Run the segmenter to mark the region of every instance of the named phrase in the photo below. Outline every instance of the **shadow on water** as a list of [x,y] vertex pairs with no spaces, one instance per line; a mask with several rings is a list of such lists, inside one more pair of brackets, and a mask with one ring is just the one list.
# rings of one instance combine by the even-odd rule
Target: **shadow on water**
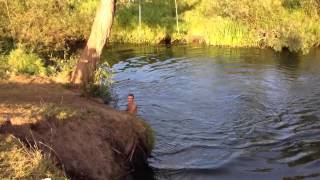
[[132,174],[133,179],[136,180],[144,180],[142,179],[151,180],[156,180],[155,175],[154,169],[147,164],[146,164],[142,161],[144,163],[140,164],[137,164],[135,168],[136,168],[135,170]]
[[243,49],[178,46],[137,47],[127,46],[115,46],[105,50],[106,58],[111,65],[114,72],[114,90],[118,98],[116,105],[119,109],[124,109],[126,105],[126,95],[130,92],[134,92],[139,108],[139,115],[148,121],[156,133],[156,145],[149,162],[154,172],[147,174],[160,179],[235,179],[304,179],[319,178],[320,146],[319,142],[320,136],[320,57],[319,50],[314,50],[308,55],[291,54],[287,52],[276,53],[268,49]]

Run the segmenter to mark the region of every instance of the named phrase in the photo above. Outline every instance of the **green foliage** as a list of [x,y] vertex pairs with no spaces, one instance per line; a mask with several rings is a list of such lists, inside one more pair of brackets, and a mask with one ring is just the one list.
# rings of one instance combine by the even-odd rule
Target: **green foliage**
[[[30,49],[38,52],[43,51],[63,51],[70,42],[77,40],[86,38],[89,33],[93,18],[91,12],[84,11],[82,6],[78,5],[78,1],[70,1],[65,0],[61,1],[51,0],[44,1],[40,0],[13,0],[8,2],[8,12],[6,17],[9,29],[6,27],[0,27],[4,31],[10,31],[11,36],[19,43],[23,44]],[[90,14],[90,18],[86,16]],[[83,2],[90,2],[89,0]]]
[[115,32],[112,34],[111,41],[119,42],[142,43],[157,43],[162,39],[169,34],[172,38],[172,40],[184,38],[188,43],[196,42],[210,45],[235,46],[253,46],[270,47],[278,51],[280,51],[285,48],[291,51],[307,53],[309,49],[320,44],[320,2],[317,0],[260,0],[253,1],[249,0],[204,0],[200,1],[194,0],[182,0],[178,2],[178,11],[180,14],[181,35],[177,35],[175,27],[174,14],[174,1],[166,1],[153,0],[149,1],[142,1],[141,5],[142,9],[142,26],[138,27],[138,2],[131,3],[127,3],[123,5],[119,4],[114,28]]
[[278,51],[281,51],[282,48],[287,48],[291,51],[297,52],[301,51],[306,54],[309,50],[309,49],[315,46],[319,46],[320,34],[320,27],[318,23],[314,23],[318,20],[310,17],[306,19],[306,15],[302,12],[297,12],[288,14],[287,17],[280,20],[279,21],[278,25],[274,27],[269,36],[266,40],[268,45]]
[[[230,19],[220,17],[212,18],[193,18],[191,13],[190,15],[189,22],[188,22],[190,27],[188,32],[188,36],[189,41],[200,41],[206,44],[211,45],[215,45],[234,46],[232,47],[239,46],[254,46],[258,43],[254,39],[252,34],[246,26],[240,23],[235,22]],[[206,28],[208,27],[216,27],[214,28]]]
[[126,28],[128,29],[123,29],[120,27],[116,25],[114,27],[114,31],[118,33],[112,33],[110,40],[111,42],[124,43],[130,43],[134,44],[139,43],[139,44],[143,43],[150,44],[156,44],[160,42],[166,35],[166,29],[160,27],[152,28],[144,24],[143,23],[141,27],[133,27],[132,29]]
[[[286,48],[291,51],[306,52],[314,46],[319,46],[320,38],[319,30],[320,24],[320,0],[200,0],[178,0],[178,7],[180,30],[180,34],[177,34],[175,18],[175,8],[174,0],[156,0],[134,1],[122,0],[117,2],[117,7],[114,25],[109,41],[124,43],[147,43],[154,44],[158,43],[166,37],[170,36],[172,41],[176,39],[192,42],[199,42],[211,45],[236,46],[253,46],[270,47],[276,50]],[[4,20],[0,22],[0,47],[2,52],[8,52],[13,46],[11,41],[22,44],[30,51],[40,53],[49,52],[67,52],[80,47],[77,43],[88,38],[95,13],[100,0],[63,0],[59,1],[53,0],[44,1],[40,0],[13,0],[11,1],[0,1],[0,18]],[[139,1],[142,9],[142,22],[139,26]]]
[[98,97],[102,99],[105,103],[109,103],[112,100],[110,87],[111,87],[112,80],[111,79],[112,75],[109,64],[106,62],[102,64],[101,64],[95,73],[94,82],[88,85],[86,92],[88,92],[94,97]]
[[45,69],[43,61],[35,54],[33,53],[26,53],[23,49],[19,48],[14,50],[10,53],[10,54],[8,58],[8,64],[10,68],[11,71],[16,74],[20,73],[24,74],[37,75],[45,75],[46,73],[46,69]]
[[113,27],[113,31],[111,35],[110,41],[114,42],[127,43],[140,43],[155,44],[161,41],[168,33],[172,33],[175,22],[173,14],[175,9],[168,8],[175,5],[170,1],[141,1],[142,19],[141,26],[139,26],[139,3],[132,3],[118,4],[116,13],[115,18],[115,22]]
[[299,1],[293,0],[259,0],[255,1],[245,0],[238,1],[230,0],[204,0],[195,9],[185,13],[186,23],[190,24],[188,30],[188,35],[191,36],[201,37],[208,44],[216,45],[243,46],[264,46],[271,47],[280,52],[284,47],[291,51],[307,53],[309,49],[315,46],[319,46],[320,34],[319,13],[318,13],[320,2],[313,0],[303,0]]

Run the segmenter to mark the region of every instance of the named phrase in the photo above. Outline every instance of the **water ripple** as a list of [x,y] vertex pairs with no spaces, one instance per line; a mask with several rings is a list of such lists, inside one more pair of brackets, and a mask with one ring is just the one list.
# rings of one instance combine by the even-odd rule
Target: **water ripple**
[[114,78],[114,88],[119,98],[118,107],[125,107],[128,92],[134,92],[139,109],[139,114],[151,124],[156,134],[156,145],[149,162],[156,171],[156,176],[160,179],[216,179],[254,179],[258,178],[267,179],[281,179],[285,177],[319,177],[320,143],[320,66],[319,57],[298,56],[293,59],[289,56],[279,55],[267,50],[247,49],[236,49],[189,47],[154,48],[147,47],[142,49],[136,48],[131,48],[127,50],[109,50],[108,57],[113,58],[112,52],[118,60],[113,64]]

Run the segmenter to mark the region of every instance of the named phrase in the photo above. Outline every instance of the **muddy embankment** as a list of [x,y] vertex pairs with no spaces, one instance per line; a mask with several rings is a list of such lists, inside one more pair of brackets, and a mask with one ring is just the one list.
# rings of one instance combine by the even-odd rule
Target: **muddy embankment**
[[28,146],[35,146],[40,149],[43,153],[48,153],[52,157],[52,161],[62,168],[71,179],[131,179],[140,174],[137,170],[145,165],[147,158],[150,154],[153,146],[153,136],[152,131],[147,124],[137,117],[127,113],[115,110],[97,101],[87,98],[81,97],[79,93],[68,90],[50,80],[39,78],[28,79],[21,77],[17,77],[12,79],[0,82],[0,116],[1,125],[0,132],[3,136],[11,134],[18,138]]

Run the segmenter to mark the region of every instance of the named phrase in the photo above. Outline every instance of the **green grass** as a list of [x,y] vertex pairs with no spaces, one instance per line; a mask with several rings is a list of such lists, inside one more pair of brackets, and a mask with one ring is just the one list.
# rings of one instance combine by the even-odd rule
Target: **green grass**
[[16,74],[20,74],[39,75],[45,75],[46,73],[46,69],[42,60],[42,59],[39,58],[37,54],[32,53],[28,53],[23,50],[24,49],[19,48],[10,52],[10,53],[8,57],[8,66],[9,66],[12,73]]
[[209,45],[220,46],[242,47],[257,46],[258,42],[254,40],[253,35],[246,26],[240,23],[233,21],[230,19],[220,17],[212,18],[193,18],[191,13],[190,15],[189,22],[187,22],[189,31],[188,30],[187,39],[191,42],[196,38],[202,38],[205,44]]

